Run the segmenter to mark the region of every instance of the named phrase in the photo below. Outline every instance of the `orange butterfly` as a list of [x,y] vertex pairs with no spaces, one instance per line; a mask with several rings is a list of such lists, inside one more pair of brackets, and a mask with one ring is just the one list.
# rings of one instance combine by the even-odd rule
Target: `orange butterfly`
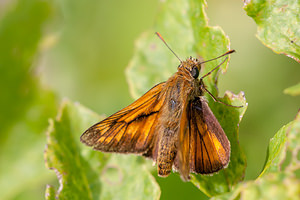
[[[204,92],[208,92],[216,102],[218,101],[206,88],[202,80],[223,64],[227,58],[210,72],[198,79],[200,68],[203,63],[191,57],[185,61],[181,61],[175,53],[170,48],[158,32],[157,34],[166,45],[180,61],[177,72],[166,81],[156,85],[141,97],[130,105],[91,127],[82,134],[80,140],[87,145],[93,147],[93,149],[105,152],[130,153],[139,154],[152,159],[157,163],[158,175],[164,177],[168,176],[172,169],[179,171],[183,180],[185,181],[189,180],[189,173],[193,173],[208,174],[216,172],[227,166],[230,158],[230,144],[228,139],[218,121],[210,109],[204,97]],[[234,49],[218,57],[204,62],[211,61],[234,52]]]

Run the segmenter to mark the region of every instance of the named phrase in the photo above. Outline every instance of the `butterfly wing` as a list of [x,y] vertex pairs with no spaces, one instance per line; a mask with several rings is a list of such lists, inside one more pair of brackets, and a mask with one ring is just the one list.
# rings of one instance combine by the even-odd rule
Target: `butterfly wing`
[[145,156],[151,157],[151,151],[153,147],[156,136],[154,133],[156,120],[159,115],[159,111],[164,103],[164,95],[162,93],[165,83],[164,82],[155,86],[132,104],[91,127],[83,133],[80,139],[84,143],[89,146],[92,146],[95,150],[99,150],[105,152],[131,153],[146,154]]
[[180,164],[178,167],[178,160],[175,159],[175,166],[179,171],[183,180],[186,181],[189,179],[190,168],[189,164],[190,146],[190,139],[191,135],[189,123],[190,112],[190,108],[187,101],[184,106],[183,109],[180,122],[179,139],[179,143],[178,158],[176,159],[179,159]]
[[188,126],[189,133],[190,137],[190,159],[189,163],[191,172],[203,174],[208,174],[216,172],[228,165],[230,156],[230,144],[228,139],[221,126],[210,109],[204,97],[197,97],[196,99],[190,102],[190,107],[189,111],[190,119]]
[[181,119],[181,125],[179,139],[179,150],[177,160],[175,162],[175,166],[179,171],[183,180],[189,180],[189,172],[204,174],[208,174],[216,172],[223,168],[225,168],[228,164],[230,156],[230,144],[221,126],[210,109],[207,103],[203,97],[198,97],[191,101],[190,101],[184,112],[183,118],[188,119],[188,121]]

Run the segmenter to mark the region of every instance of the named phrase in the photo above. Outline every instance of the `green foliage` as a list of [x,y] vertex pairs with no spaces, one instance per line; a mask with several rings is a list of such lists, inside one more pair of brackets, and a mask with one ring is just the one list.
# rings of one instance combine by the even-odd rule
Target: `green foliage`
[[268,150],[268,154],[264,168],[259,177],[254,181],[243,182],[236,187],[229,193],[212,198],[213,199],[244,199],[248,200],[263,199],[294,199],[292,200],[300,199],[300,182],[299,175],[300,165],[299,150],[300,138],[300,111],[295,120],[280,129],[270,141]]
[[24,195],[34,200],[38,197],[30,192],[43,184],[51,177],[43,164],[43,150],[45,143],[45,137],[43,133],[46,129],[47,125],[47,119],[53,116],[56,110],[55,95],[50,91],[44,89],[40,84],[38,79],[35,74],[36,60],[36,56],[40,51],[39,46],[42,39],[45,27],[49,22],[53,14],[53,6],[49,1],[39,0],[25,1],[27,0],[21,0],[13,4],[8,12],[3,15],[0,21],[0,87],[1,95],[0,102],[1,106],[0,119],[1,124],[0,129],[1,136],[0,143],[0,199],[14,199],[17,197],[22,199]]
[[58,115],[56,119],[50,121],[50,125],[47,134],[48,138],[47,143],[47,148],[45,152],[45,158],[47,167],[55,171],[59,179],[60,185],[60,189],[56,190],[51,186],[47,186],[46,195],[47,199],[131,199],[158,199],[160,195],[160,189],[152,176],[147,170],[144,161],[138,157],[133,155],[121,155],[100,153],[88,148],[79,142],[79,138],[86,128],[104,118],[97,115],[89,110],[78,104],[74,104],[68,101],[64,101],[61,107]]
[[0,58],[1,80],[0,78],[1,94],[7,98],[0,98],[0,105],[14,105],[12,106],[3,106],[3,107],[0,113],[0,120],[3,124],[0,127],[0,133],[8,133],[7,130],[15,122],[22,117],[28,108],[30,103],[34,100],[34,96],[38,91],[37,81],[30,70],[32,66],[35,56],[38,51],[38,46],[42,36],[43,29],[51,14],[51,5],[46,1],[35,0],[30,2],[26,1],[19,1],[16,6],[1,19],[0,26],[0,39],[1,43],[0,48]]
[[300,111],[295,120],[280,129],[276,134],[270,141],[268,149],[268,156],[266,160],[266,163],[262,172],[259,177],[265,176],[266,174],[279,172],[294,173],[296,169],[300,169],[300,161],[297,157],[299,152],[300,136]]
[[294,59],[298,62],[300,62],[300,30],[299,13],[300,5],[298,1],[290,0],[247,0],[244,8],[249,16],[253,18],[257,25],[257,36],[260,41],[265,45],[270,48],[277,53],[284,54]]
[[[212,27],[208,26],[208,22],[205,11],[206,2],[202,0],[192,0],[188,1],[180,0],[173,1],[167,0],[160,4],[160,11],[157,15],[156,22],[154,28],[144,33],[136,42],[136,49],[132,59],[126,72],[128,79],[131,94],[136,98],[143,94],[155,84],[166,80],[176,71],[179,61],[154,34],[156,31],[161,33],[167,42],[182,60],[190,56],[206,60],[211,59],[221,55],[229,50],[229,39],[220,27]],[[216,60],[205,64],[202,70],[203,75],[219,64],[223,60]],[[210,88],[218,73],[214,73],[205,80],[209,82],[208,87]],[[223,65],[220,69],[224,72],[227,65]]]
[[291,96],[296,96],[300,95],[300,83],[299,83],[295,85],[285,89],[284,92],[286,94],[293,95]]
[[[127,70],[127,74],[128,80],[131,90],[130,90],[134,97],[138,97],[144,93],[154,85],[160,82],[165,81],[175,72],[179,62],[177,59],[154,34],[154,30],[159,31],[178,55],[191,56],[206,60],[217,57],[229,50],[229,40],[220,27],[212,27],[208,26],[208,20],[206,16],[205,9],[206,4],[205,1],[192,0],[190,1],[177,0],[177,2],[171,1],[165,1],[161,6],[154,29],[143,34],[136,44],[136,50],[134,55]],[[206,176],[202,175],[192,176],[192,182],[206,194],[210,196],[223,193],[229,191],[231,187],[243,179],[246,165],[246,161],[245,156],[238,143],[238,126],[247,107],[247,104],[242,93],[237,96],[228,91],[223,98],[219,99],[233,105],[243,105],[244,107],[239,109],[226,106],[215,102],[208,96],[210,107],[221,124],[231,143],[232,154],[231,155],[231,161],[228,168],[212,176]],[[214,73],[205,79],[208,88],[216,97],[218,93],[215,87],[215,81],[218,73]],[[223,60],[221,59],[204,64],[201,74],[204,74],[211,70]],[[224,63],[223,72],[226,66]]]

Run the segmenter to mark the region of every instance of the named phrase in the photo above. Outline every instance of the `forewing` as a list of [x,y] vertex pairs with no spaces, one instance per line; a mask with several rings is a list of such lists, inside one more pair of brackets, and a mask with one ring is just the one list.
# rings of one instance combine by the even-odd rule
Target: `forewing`
[[230,155],[230,144],[222,128],[212,112],[209,107],[207,103],[203,97],[197,97],[196,99],[190,102],[190,114],[189,118],[190,120],[188,124],[190,133],[190,171],[195,173],[206,174],[214,173],[227,166],[229,161]]
[[91,127],[83,133],[80,139],[84,143],[89,146],[92,146],[95,150],[99,150],[105,152],[132,153],[146,154],[154,146],[153,141],[157,138],[154,134],[155,127],[159,112],[164,102],[165,95],[162,93],[165,83],[159,83],[132,104]]

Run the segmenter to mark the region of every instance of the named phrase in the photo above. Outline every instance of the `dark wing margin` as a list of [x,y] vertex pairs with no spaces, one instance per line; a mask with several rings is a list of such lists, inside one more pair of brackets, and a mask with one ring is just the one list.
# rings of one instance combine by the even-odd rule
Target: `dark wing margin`
[[221,126],[216,118],[210,109],[204,97],[197,97],[196,99],[190,102],[189,116],[188,131],[189,129],[190,141],[190,172],[198,173],[203,174],[208,174],[216,172],[228,166],[230,155],[230,144],[228,139]]
[[154,134],[156,126],[156,121],[159,115],[159,112],[164,102],[165,96],[161,93],[165,84],[164,82],[155,86],[137,100],[130,105],[91,127],[82,134],[80,138],[81,142],[89,146],[91,146],[96,150],[106,152],[129,153],[146,154],[151,157],[151,151],[157,136]]

